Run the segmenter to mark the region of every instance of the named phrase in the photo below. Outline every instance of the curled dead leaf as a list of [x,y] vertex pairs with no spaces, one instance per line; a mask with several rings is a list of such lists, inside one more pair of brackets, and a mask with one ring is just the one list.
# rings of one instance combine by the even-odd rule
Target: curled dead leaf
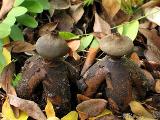
[[50,2],[51,6],[52,6],[56,9],[61,10],[61,9],[65,9],[69,8],[71,3],[70,4],[70,0],[51,0]]
[[83,120],[88,119],[90,117],[94,117],[98,115],[105,110],[107,102],[106,100],[102,99],[92,99],[85,101],[77,105],[76,110],[78,111],[79,115],[79,117]]
[[12,52],[17,53],[25,52],[30,51],[31,51],[35,50],[35,46],[27,42],[21,41],[14,41],[10,43],[10,44],[12,48]]
[[95,14],[95,20],[93,28],[94,32],[98,32],[106,34],[111,34],[111,29],[109,24],[105,21],[96,13]]
[[5,14],[12,8],[15,0],[3,0],[2,2],[2,6],[0,12],[0,19],[2,19]]
[[144,108],[141,104],[142,103],[140,103],[136,101],[131,101],[129,105],[130,105],[131,109],[131,111],[135,114],[139,116],[141,116],[149,118],[153,118],[153,115]]
[[111,19],[115,16],[120,9],[120,2],[119,4],[118,0],[102,0],[102,4],[108,14],[109,15]]
[[39,31],[39,36],[42,36],[46,34],[51,33],[54,29],[55,31],[55,27],[56,28],[58,23],[50,22],[52,23],[48,23],[41,27]]
[[22,99],[13,95],[9,94],[8,95],[10,104],[25,112],[31,117],[38,120],[47,120],[47,119],[42,111],[36,103],[32,101]]

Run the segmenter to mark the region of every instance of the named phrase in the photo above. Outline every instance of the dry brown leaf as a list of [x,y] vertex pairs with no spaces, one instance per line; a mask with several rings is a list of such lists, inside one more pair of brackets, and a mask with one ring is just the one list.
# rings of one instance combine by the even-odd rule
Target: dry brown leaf
[[94,27],[93,28],[94,32],[100,32],[106,34],[111,34],[111,29],[109,24],[105,21],[96,13],[95,14],[95,18]]
[[8,94],[16,95],[16,94],[15,90],[11,84],[11,81],[15,70],[15,66],[13,62],[12,62],[6,66],[3,70],[0,77],[0,82],[4,91]]
[[160,63],[160,36],[158,36],[157,32],[154,30],[151,31],[147,29],[139,29],[140,33],[144,35],[147,39],[148,50],[146,51],[145,52],[145,57],[148,59],[146,60],[153,61],[159,63]]
[[102,0],[102,4],[108,14],[109,15],[111,19],[115,16],[120,9],[120,2],[119,4],[118,0]]
[[130,59],[133,61],[139,66],[141,65],[141,62],[139,57],[136,52],[133,52],[131,55]]
[[157,79],[155,85],[155,91],[158,93],[160,93],[160,79]]
[[83,120],[88,119],[90,117],[94,117],[98,115],[105,110],[107,102],[106,100],[102,99],[92,99],[85,101],[77,105],[76,110],[78,111],[79,115],[79,117]]
[[0,12],[0,19],[2,19],[5,14],[8,13],[8,12],[13,6],[15,0],[3,0],[2,5]]
[[39,31],[39,36],[42,36],[46,34],[51,33],[54,29],[55,31],[56,26],[57,28],[57,23],[51,22],[52,23],[48,23],[41,27]]
[[74,22],[75,22],[73,18],[68,14],[64,11],[59,11],[58,13],[54,15],[55,21],[59,22],[58,23],[57,27],[60,31],[64,31],[71,32],[73,27]]
[[69,8],[71,3],[70,4],[70,0],[51,0],[50,2],[51,6],[55,7],[54,8],[59,10],[64,9],[68,9]]
[[89,53],[88,51],[87,56],[85,62],[81,71],[81,76],[85,75],[84,74],[89,68],[93,63],[99,50],[99,47],[95,48],[89,48]]
[[[17,95],[15,90],[11,83],[13,75],[14,75],[15,70],[15,66],[13,62],[12,62],[6,66],[3,70],[0,77],[0,82],[3,89],[7,94],[11,94],[16,96]],[[19,110],[17,108],[13,107],[13,112],[14,112],[16,117],[19,117]]]
[[144,8],[142,9],[152,7],[160,5],[160,1],[158,0],[150,0],[150,1],[142,5],[141,8]]
[[79,48],[80,44],[80,40],[75,40],[67,42],[67,44],[73,52],[74,51],[75,51]]
[[25,112],[31,117],[37,120],[47,120],[47,119],[42,111],[36,103],[32,101],[22,99],[13,95],[9,94],[8,95],[10,104]]
[[14,41],[10,43],[10,44],[12,48],[12,52],[17,53],[25,52],[30,51],[31,51],[35,50],[35,46],[27,42],[21,41]]
[[84,13],[84,11],[82,3],[78,3],[80,4],[73,5],[70,7],[69,12],[73,19],[74,19],[75,23],[77,23],[81,18]]
[[91,99],[90,98],[86,96],[81,94],[77,94],[77,99],[78,103],[80,103],[84,101]]

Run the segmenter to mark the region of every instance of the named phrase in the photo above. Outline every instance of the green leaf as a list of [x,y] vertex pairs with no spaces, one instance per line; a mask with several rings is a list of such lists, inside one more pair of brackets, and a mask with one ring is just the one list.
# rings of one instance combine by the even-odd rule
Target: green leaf
[[88,6],[93,4],[94,0],[84,0],[84,5]]
[[7,16],[14,16],[15,17],[20,16],[26,13],[27,11],[28,10],[24,7],[20,6],[18,7],[12,8],[8,14]]
[[78,120],[78,113],[76,111],[72,111],[70,112],[62,118],[60,119],[63,120]]
[[43,7],[38,1],[34,0],[27,0],[23,2],[22,5],[23,6],[27,8],[29,12],[38,13],[42,13],[43,11]]
[[25,1],[23,0],[15,0],[14,5],[12,6],[16,7],[23,3]]
[[95,48],[99,47],[99,43],[97,39],[95,38],[94,38],[90,46],[90,48]]
[[84,37],[81,38],[80,43],[80,48],[79,46],[78,51],[82,51],[83,50],[89,46],[93,39],[93,35],[91,33],[91,35]]
[[14,25],[16,21],[16,18],[13,16],[7,16],[3,21],[2,23],[4,23],[10,26],[10,27]]
[[32,28],[36,28],[38,25],[37,20],[36,22],[35,18],[32,17],[27,14],[24,14],[24,15],[17,17],[17,21],[22,24],[28,27]]
[[122,35],[127,36],[131,39],[132,39],[133,42],[134,40],[137,36],[139,27],[139,21],[137,20],[135,20],[133,21],[122,25],[117,28],[118,32]]
[[23,34],[21,30],[18,26],[15,25],[11,27],[11,31],[10,36],[14,41],[20,41],[24,40],[24,38]]
[[12,84],[15,88],[17,86],[22,78],[22,73],[17,73],[19,74],[15,75],[15,78],[16,79],[12,80]]
[[10,33],[11,31],[11,30],[10,26],[4,23],[0,23],[0,39],[3,38],[7,37]]
[[48,0],[37,0],[43,7],[44,10],[48,10],[50,8],[50,4],[49,4]]
[[67,40],[77,36],[77,35],[74,34],[70,32],[59,32],[59,35],[62,39]]

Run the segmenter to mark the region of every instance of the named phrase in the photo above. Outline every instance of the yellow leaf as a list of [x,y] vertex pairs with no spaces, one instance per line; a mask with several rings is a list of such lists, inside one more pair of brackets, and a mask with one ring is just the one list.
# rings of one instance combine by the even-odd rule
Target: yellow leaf
[[9,37],[6,37],[2,39],[3,46],[4,45],[11,43],[10,42],[10,41]]
[[3,52],[2,53],[5,59],[6,63],[7,66],[11,61],[11,55],[10,51],[5,48],[3,48]]
[[45,108],[45,113],[46,111],[47,118],[54,117],[56,116],[55,113],[53,106],[50,100],[47,98],[47,104]]
[[2,107],[2,115],[3,119],[10,120],[27,120],[28,116],[26,113],[21,111],[20,114],[19,118],[16,118],[14,115],[13,110],[12,110],[8,100],[8,98],[7,98],[4,103]]
[[60,119],[63,120],[78,120],[78,113],[76,111],[72,111],[70,112],[62,118]]
[[149,118],[153,118],[153,115],[144,108],[139,102],[135,101],[131,101],[129,105],[130,105],[131,109],[131,111],[135,114],[139,116],[143,116]]
[[59,118],[55,117],[51,117],[46,120],[61,120]]
[[92,117],[88,119],[91,120],[95,120],[100,117],[111,114],[113,113],[109,110],[107,109],[105,109],[102,113],[95,117]]
[[124,116],[125,120],[134,120],[134,118],[128,113],[126,114],[124,114]]

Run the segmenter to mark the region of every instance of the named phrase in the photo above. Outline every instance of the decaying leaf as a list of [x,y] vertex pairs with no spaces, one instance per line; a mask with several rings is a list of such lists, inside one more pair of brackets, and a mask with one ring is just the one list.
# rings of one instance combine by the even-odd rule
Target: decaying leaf
[[102,113],[95,117],[92,117],[88,119],[91,120],[95,120],[102,117],[107,115],[111,115],[112,113],[110,110],[106,109],[102,112]]
[[155,7],[153,8],[146,8],[145,10],[145,14],[147,17],[147,19],[154,23],[155,23],[160,26],[160,20],[159,22],[160,16],[160,7]]
[[42,36],[46,34],[51,33],[54,29],[55,31],[56,26],[57,28],[57,23],[51,22],[52,23],[48,23],[41,27],[39,31],[39,36]]
[[139,57],[136,52],[133,52],[130,57],[131,60],[134,61],[139,67],[141,64],[141,62]]
[[53,106],[50,100],[49,99],[48,97],[47,100],[47,104],[45,108],[45,113],[46,111],[47,118],[55,117],[56,116],[55,113]]
[[107,102],[106,100],[102,99],[92,99],[85,101],[77,105],[76,110],[78,111],[79,115],[79,117],[83,120],[88,119],[90,117],[94,117],[98,115],[105,110]]
[[111,34],[111,29],[109,24],[105,21],[96,13],[95,14],[95,20],[93,28],[94,32],[100,32],[106,34]]
[[0,82],[2,85],[3,90],[8,94],[16,95],[16,91],[15,90],[11,84],[11,82],[15,69],[14,63],[11,63],[5,67],[2,72],[0,78]]
[[77,23],[81,18],[84,13],[84,11],[82,3],[78,3],[80,4],[73,5],[70,7],[69,12],[73,19],[74,19],[75,23]]
[[145,52],[145,58],[146,56],[147,60],[152,61],[159,63],[160,63],[160,48],[159,50],[160,46],[160,39],[159,41],[160,37],[155,30],[149,31],[151,30],[145,29],[139,29],[140,33],[144,35],[147,39],[148,50]]
[[25,52],[30,51],[31,51],[35,50],[35,46],[27,42],[21,41],[14,41],[10,43],[10,44],[12,48],[12,52],[17,53]]
[[50,2],[51,6],[52,6],[56,9],[61,10],[62,9],[66,9],[70,7],[70,0],[51,0]]
[[157,79],[155,85],[155,91],[158,93],[160,93],[160,79]]
[[141,6],[141,8],[146,9],[144,8],[149,8],[154,7],[160,5],[160,1],[158,0],[151,0]]
[[63,120],[78,120],[78,113],[76,111],[72,111],[70,112],[62,118],[60,119]]
[[36,103],[32,101],[22,99],[13,95],[9,94],[8,95],[10,104],[27,113],[28,115],[29,116],[35,119],[40,120],[47,120],[47,119],[42,111]]
[[78,50],[78,49],[80,45],[80,40],[75,40],[67,42],[67,44],[70,48],[73,52],[74,51]]
[[131,101],[130,104],[129,104],[131,109],[133,113],[139,116],[141,116],[149,118],[153,118],[153,115],[144,108],[141,104],[142,103],[140,103],[136,101]]
[[102,0],[102,4],[109,16],[112,18],[115,16],[120,9],[120,2],[119,4],[118,0]]
[[3,0],[2,5],[0,12],[0,19],[2,19],[5,14],[12,8],[15,0]]
[[123,115],[125,119],[126,120],[136,120],[132,117],[134,116],[132,116],[128,113]]
[[17,118],[15,117],[12,109],[9,103],[8,98],[7,98],[3,104],[2,109],[2,115],[3,119],[8,120],[27,120],[28,116],[26,113],[21,111],[19,117]]
[[68,12],[62,11],[57,11],[59,12],[55,13],[54,17],[56,22],[57,20],[58,22],[57,28],[61,31],[64,31],[71,32],[73,27],[74,22],[75,22],[73,18],[68,14],[66,13]]

